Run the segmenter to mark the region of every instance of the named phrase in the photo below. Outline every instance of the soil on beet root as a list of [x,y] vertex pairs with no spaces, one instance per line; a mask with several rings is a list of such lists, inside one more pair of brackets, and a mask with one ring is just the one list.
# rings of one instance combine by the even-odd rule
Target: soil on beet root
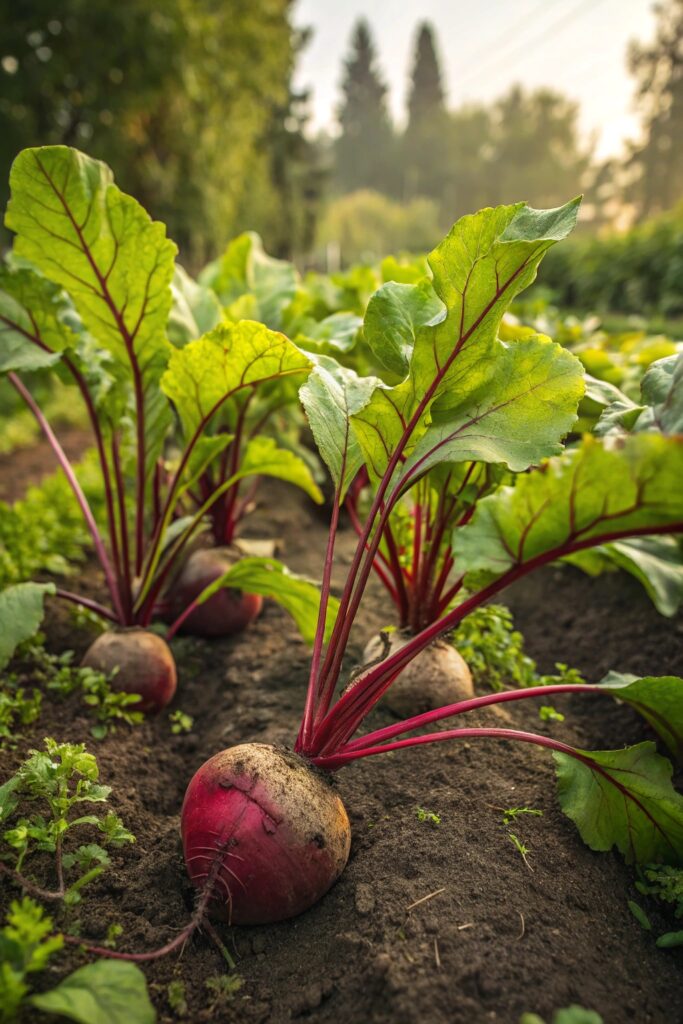
[[[616,854],[597,855],[586,848],[555,802],[552,759],[537,748],[485,740],[416,748],[365,760],[339,772],[337,784],[352,821],[353,841],[350,862],[340,881],[316,907],[295,920],[269,927],[219,928],[244,983],[231,999],[218,1002],[205,984],[226,967],[210,938],[197,934],[181,954],[144,966],[160,1020],[257,1024],[304,1020],[321,1024],[453,1024],[516,1023],[524,1010],[550,1017],[554,1009],[576,1002],[600,1012],[607,1024],[681,1024],[682,953],[656,950],[653,937],[673,926],[652,901],[635,893],[632,872]],[[184,787],[201,763],[223,747],[246,741],[292,744],[303,703],[308,654],[286,614],[268,602],[261,618],[242,636],[219,641],[176,641],[180,685],[172,705],[196,717],[191,735],[172,736],[167,711],[136,729],[122,728],[99,744],[89,737],[90,722],[74,700],[60,705],[46,700],[42,717],[0,761],[0,781],[46,736],[87,743],[99,758],[102,781],[113,787],[112,802],[138,841],[113,857],[113,865],[72,913],[83,935],[100,941],[114,921],[124,926],[118,948],[143,951],[167,942],[186,922],[194,900],[182,863],[178,823]],[[559,660],[578,667],[594,682],[610,668],[645,674],[681,672],[683,625],[660,618],[637,585],[621,574],[591,580],[569,567],[551,568],[506,594],[531,653],[547,671]],[[535,703],[509,709],[513,725],[552,734],[584,747],[612,748],[644,738],[647,733],[634,713],[607,700],[577,697],[556,698],[555,706],[567,716],[565,723],[540,723]],[[261,494],[261,508],[248,524],[250,536],[280,536],[283,558],[296,570],[319,576],[326,531],[324,516],[276,484]],[[392,619],[381,590],[374,583],[359,621],[351,656],[357,658],[372,632]],[[48,630],[51,645],[83,652],[89,640],[61,610],[51,612]],[[526,865],[502,825],[502,809],[522,806],[543,810],[543,816],[522,815],[511,829],[529,849]],[[184,1018],[173,1013],[168,1002],[168,984],[182,979],[189,1008]],[[644,932],[627,907],[627,899],[636,898],[649,914],[654,931]],[[338,580],[348,563],[354,539],[348,527],[340,534]],[[440,824],[418,820],[418,807],[440,815]],[[374,727],[392,720],[381,708],[372,715]],[[84,961],[72,950],[63,963],[71,969]],[[3,909],[15,893],[3,887]]]

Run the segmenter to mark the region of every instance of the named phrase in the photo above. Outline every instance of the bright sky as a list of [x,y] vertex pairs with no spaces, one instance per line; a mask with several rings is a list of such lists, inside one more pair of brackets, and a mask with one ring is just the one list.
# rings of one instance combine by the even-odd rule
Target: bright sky
[[649,0],[430,0],[296,0],[295,23],[313,28],[314,36],[300,58],[296,85],[312,87],[312,129],[334,129],[342,60],[347,55],[353,23],[363,15],[369,22],[375,39],[384,80],[389,85],[391,109],[399,122],[404,116],[405,96],[417,22],[428,19],[435,27],[450,106],[457,106],[466,101],[493,101],[517,81],[527,86],[552,86],[581,103],[581,127],[586,135],[596,134],[598,157],[619,153],[623,139],[636,135],[638,122],[633,111],[633,81],[626,70],[626,51],[630,39],[652,39],[655,22]]

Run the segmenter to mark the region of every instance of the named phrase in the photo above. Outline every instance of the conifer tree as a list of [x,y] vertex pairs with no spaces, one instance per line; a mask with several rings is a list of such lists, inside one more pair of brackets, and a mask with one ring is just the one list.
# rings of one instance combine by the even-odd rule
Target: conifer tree
[[445,94],[433,28],[427,23],[422,23],[418,29],[408,101],[408,121],[403,140],[403,197],[425,196],[442,203],[448,177],[448,168],[445,158],[448,148],[448,139],[450,124],[445,104]]
[[350,54],[345,61],[342,85],[343,98],[338,115],[341,133],[334,146],[335,168],[335,181],[339,192],[349,192],[367,187],[382,192],[391,192],[394,149],[393,130],[386,103],[387,86],[383,83],[377,64],[375,47],[367,21],[359,20],[353,31]]

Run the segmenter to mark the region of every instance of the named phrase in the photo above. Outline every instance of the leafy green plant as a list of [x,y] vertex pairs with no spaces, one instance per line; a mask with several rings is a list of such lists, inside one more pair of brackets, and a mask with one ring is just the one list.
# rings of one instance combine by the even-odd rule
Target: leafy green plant
[[[12,256],[0,269],[0,313],[4,325],[0,367],[40,424],[75,498],[105,578],[109,605],[57,587],[56,595],[87,607],[120,626],[146,625],[166,607],[164,592],[192,543],[219,507],[222,523],[234,522],[225,507],[244,509],[237,487],[244,479],[269,473],[292,480],[317,498],[318,493],[307,466],[291,452],[259,434],[273,403],[279,408],[280,389],[306,380],[313,360],[282,335],[253,320],[221,321],[220,305],[195,294],[190,311],[207,332],[175,349],[168,336],[168,322],[174,300],[175,245],[166,238],[164,225],[152,221],[136,201],[116,188],[109,167],[65,146],[24,150],[13,163],[6,224],[15,234]],[[78,387],[94,440],[104,508],[100,524],[72,465],[23,376],[50,366]],[[185,280],[184,291],[176,287],[176,305],[192,291]],[[282,571],[276,598],[286,587],[288,577]],[[250,588],[257,593],[260,578],[258,565]],[[178,441],[177,451],[165,451],[172,440]],[[242,567],[241,586],[249,567]]]
[[[350,825],[337,796],[313,769],[335,772],[355,760],[429,743],[483,739],[529,743],[553,753],[560,805],[592,850],[619,850],[629,863],[683,861],[683,798],[672,786],[673,765],[649,742],[618,750],[585,751],[550,736],[502,726],[429,728],[473,710],[497,704],[567,693],[586,699],[615,698],[640,710],[676,757],[683,732],[683,680],[673,677],[616,680],[595,686],[575,682],[522,688],[459,700],[356,736],[372,709],[416,657],[511,584],[559,559],[628,537],[683,534],[683,445],[680,438],[651,429],[611,444],[589,435],[569,451],[561,443],[573,426],[584,383],[580,361],[549,339],[535,336],[504,344],[498,335],[501,319],[513,298],[533,280],[544,253],[573,229],[579,203],[574,201],[556,210],[536,211],[523,204],[488,209],[461,219],[429,258],[433,278],[416,284],[383,286],[370,301],[363,326],[366,342],[399,383],[360,376],[322,356],[300,391],[313,436],[334,481],[335,493],[322,576],[321,601],[304,708],[292,763],[287,752],[247,743],[216,754],[197,771],[188,788],[181,827],[188,874],[203,892],[214,870],[227,879],[225,902],[234,923],[264,923],[301,912],[320,898],[343,870],[350,845]],[[386,526],[410,493],[407,521],[414,523],[407,581],[430,599],[407,601],[410,639],[383,659],[370,662],[344,685],[345,654],[380,547],[391,557]],[[326,627],[341,506],[362,467],[372,492],[368,510],[359,510],[356,549],[348,564],[331,632]],[[247,823],[234,791],[257,785],[269,812],[255,810]],[[217,842],[207,847],[206,837],[239,827],[240,861]],[[311,833],[331,854],[327,873],[319,873],[310,845]],[[431,550],[439,559],[436,603],[433,584]],[[287,824],[273,838],[272,817]],[[424,543],[437,526],[440,537]],[[417,512],[431,507],[437,518]]]
[[46,916],[42,908],[27,896],[20,901],[12,901],[7,917],[7,922],[0,931],[0,1020],[4,1024],[15,1020],[21,1005],[30,990],[28,976],[44,970],[53,954],[63,947],[62,935],[54,935],[52,920]]
[[[683,868],[660,864],[648,864],[639,869],[639,877],[635,884],[641,894],[650,896],[662,903],[670,905],[677,920],[683,918]],[[675,948],[683,946],[683,930],[665,932],[657,938],[656,945],[661,948]],[[633,905],[630,900],[629,906]]]
[[31,976],[43,971],[63,946],[64,936],[53,933],[53,923],[42,907],[29,898],[11,902],[6,924],[0,930],[0,1023],[11,1024],[26,1018],[22,1011],[30,1008],[83,1024],[155,1024],[156,1015],[148,996],[144,975],[135,965],[116,961],[99,961],[79,968],[50,990],[31,995]]
[[143,722],[144,714],[135,708],[139,701],[139,695],[115,690],[116,669],[110,677],[92,668],[73,664],[74,655],[72,651],[66,651],[57,655],[49,653],[43,645],[44,637],[39,633],[20,650],[19,654],[25,675],[41,684],[45,692],[62,699],[77,693],[96,722],[91,729],[93,738],[100,740],[115,730],[117,722],[135,726]]
[[[47,737],[44,751],[34,750],[13,776],[0,788],[0,823],[3,827],[0,871],[28,892],[44,900],[64,901],[68,906],[80,902],[82,888],[102,874],[111,862],[106,847],[117,848],[134,841],[134,837],[124,826],[117,814],[105,807],[102,813],[80,813],[81,804],[107,804],[111,788],[98,783],[99,771],[95,757],[87,752],[83,744],[60,744]],[[53,870],[57,887],[49,890],[27,877],[25,861],[40,863],[40,853],[50,854],[54,863]],[[85,827],[94,830],[99,842],[72,844],[72,829],[80,830]]]
[[676,918],[683,918],[683,869],[667,865],[648,864],[639,871],[641,876],[636,883],[636,888],[643,894],[652,896],[659,901],[671,904]]
[[[43,480],[39,486],[29,487],[25,496],[12,504],[0,502],[0,588],[30,579],[40,572],[47,572],[60,577],[67,577],[76,565],[81,564],[91,544],[91,539],[74,495],[64,474],[60,471]],[[99,522],[104,508],[100,474],[93,455],[89,452],[76,467],[77,475],[95,517]]]

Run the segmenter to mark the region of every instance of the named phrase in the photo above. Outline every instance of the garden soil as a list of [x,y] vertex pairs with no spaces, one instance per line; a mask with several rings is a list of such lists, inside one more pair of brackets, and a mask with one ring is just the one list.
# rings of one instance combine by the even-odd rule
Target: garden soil
[[[219,928],[242,983],[238,990],[218,997],[210,980],[225,972],[225,962],[209,937],[198,933],[179,954],[144,966],[160,1021],[274,1024],[300,1020],[314,1024],[515,1024],[525,1010],[550,1018],[555,1009],[576,1003],[600,1012],[606,1024],[682,1024],[683,950],[658,951],[654,937],[673,923],[652,901],[635,893],[633,871],[615,854],[591,853],[556,804],[552,758],[538,748],[501,741],[474,742],[456,741],[369,758],[339,772],[335,783],[352,819],[353,841],[349,864],[341,879],[318,905],[295,920],[268,927]],[[194,899],[184,871],[179,836],[179,812],[185,788],[194,771],[217,750],[245,741],[292,745],[302,709],[308,654],[286,614],[269,602],[259,620],[241,637],[211,642],[182,638],[174,644],[181,679],[174,705],[195,717],[192,733],[173,737],[166,713],[135,729],[122,728],[99,744],[89,737],[90,722],[74,699],[58,705],[46,699],[42,717],[0,761],[0,782],[46,734],[62,741],[86,741],[99,758],[102,781],[113,787],[112,802],[138,841],[114,856],[112,868],[88,890],[82,904],[59,922],[79,926],[81,935],[101,941],[114,921],[124,927],[118,948],[142,952],[168,942],[187,921]],[[571,664],[595,682],[610,668],[642,674],[683,673],[683,624],[658,617],[639,586],[620,573],[591,580],[570,567],[551,567],[506,594],[529,650],[546,672],[558,661]],[[510,722],[588,748],[609,749],[646,738],[646,729],[631,711],[605,698],[575,695],[554,700],[567,721],[540,723],[535,702],[510,707]],[[325,516],[282,485],[265,489],[247,535],[280,537],[281,556],[295,569],[319,577],[326,530]],[[373,584],[360,616],[349,664],[376,629],[392,619],[382,591]],[[89,638],[61,609],[49,612],[49,645],[83,652]],[[523,860],[502,822],[503,810],[524,806],[544,813],[519,816],[511,830],[529,850]],[[348,525],[340,532],[337,586],[354,545]],[[41,979],[46,988],[84,959],[75,949],[60,961],[60,971]],[[187,1005],[184,1015],[169,1005],[168,985],[184,981]],[[646,909],[654,930],[643,931],[627,906],[633,897]],[[391,716],[379,707],[371,725],[388,724]],[[83,583],[96,593],[96,576],[87,568]],[[438,815],[440,821],[420,820],[418,807]],[[3,909],[13,894],[5,886]]]

